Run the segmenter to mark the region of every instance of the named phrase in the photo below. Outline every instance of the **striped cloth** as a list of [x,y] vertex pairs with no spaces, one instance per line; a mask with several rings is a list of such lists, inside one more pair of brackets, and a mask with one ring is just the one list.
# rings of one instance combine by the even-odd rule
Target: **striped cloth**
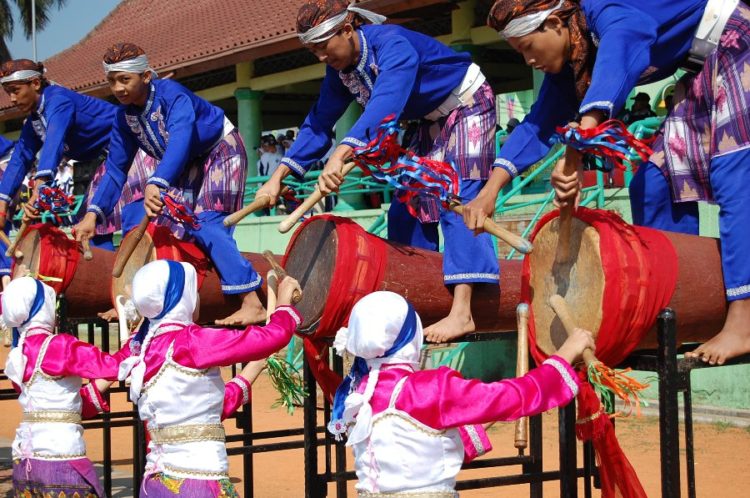
[[[138,200],[143,199],[146,182],[153,173],[156,166],[156,160],[139,149],[129,170],[126,182],[122,190],[121,196],[112,213],[107,217],[106,222],[97,224],[96,235],[108,235],[121,230],[121,213],[124,206]],[[105,169],[105,161],[96,170],[87,190],[85,205],[80,212],[84,213],[104,175]]]
[[721,37],[719,47],[710,54],[699,74],[687,74],[677,84],[674,95],[674,109],[665,121],[663,128],[664,138],[656,143],[651,161],[662,169],[670,181],[674,202],[699,201],[713,201],[714,197],[709,178],[712,159],[750,147],[750,8],[741,2],[730,18]]
[[[248,161],[244,143],[238,131],[234,129],[231,133],[227,134],[208,154],[195,159],[185,170],[174,186],[167,191],[178,202],[190,208],[196,215],[208,211],[227,213],[239,210],[242,206]],[[184,237],[184,228],[179,225],[172,225],[172,233],[180,239]],[[166,224],[162,216],[159,224]]]
[[[489,83],[485,82],[474,94],[471,101],[457,108],[448,115],[435,122],[423,120],[408,147],[417,155],[453,164],[462,180],[484,180],[488,178],[495,155],[495,134],[496,120],[495,97]],[[417,217],[422,223],[437,222],[440,218],[440,206],[437,200],[425,196],[415,197]],[[463,202],[470,200],[462,198]]]

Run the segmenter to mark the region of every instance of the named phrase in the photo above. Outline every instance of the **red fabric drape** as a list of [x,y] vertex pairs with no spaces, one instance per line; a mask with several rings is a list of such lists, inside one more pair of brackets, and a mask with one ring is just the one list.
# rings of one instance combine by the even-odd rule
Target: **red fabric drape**
[[50,277],[61,278],[63,282],[51,281],[44,281],[49,285],[59,294],[64,292],[71,283],[79,262],[80,254],[77,242],[67,236],[64,232],[52,225],[40,223],[29,226],[23,235],[27,234],[32,230],[37,230],[40,235],[40,249],[38,274],[43,277]]
[[[657,230],[629,225],[613,212],[579,208],[574,216],[596,228],[600,239],[600,251],[605,282],[603,299],[602,321],[598,331],[592,331],[597,335],[596,346],[596,357],[609,366],[620,364],[638,345],[655,322],[658,312],[668,304],[674,292],[678,271],[676,253],[670,241]],[[531,303],[530,272],[530,259],[526,257],[523,264],[521,294],[521,301]],[[531,353],[539,364],[547,357],[536,345],[536,332],[534,327],[533,310],[530,310],[529,335]],[[543,216],[532,235],[532,241],[543,226],[559,216],[559,210]]]
[[318,383],[331,401],[341,379],[339,375],[330,370],[328,359],[328,348],[326,339],[334,336],[339,329],[346,324],[353,305],[362,297],[374,291],[378,290],[382,281],[386,263],[386,248],[383,239],[369,234],[361,227],[350,219],[327,215],[320,215],[307,220],[295,231],[282,261],[282,265],[286,265],[287,258],[298,237],[312,220],[326,220],[335,223],[337,243],[336,258],[328,296],[318,326],[313,334],[304,338],[306,356]]
[[[629,225],[613,212],[579,208],[574,216],[596,228],[600,239],[600,251],[605,282],[602,306],[602,321],[596,338],[596,355],[599,360],[610,366],[618,365],[635,349],[653,325],[660,310],[667,306],[674,292],[678,273],[677,256],[671,242],[657,230]],[[645,493],[632,466],[619,445],[610,418],[602,412],[602,404],[590,384],[584,382],[577,398],[578,408],[577,434],[580,439],[592,441],[597,455],[601,477],[603,498],[646,498]],[[531,303],[530,272],[530,260],[527,256],[523,264],[521,297],[522,302]],[[530,351],[536,362],[540,363],[547,357],[537,346],[532,309],[530,309],[529,330]],[[532,236],[531,241],[544,225],[559,216],[559,211],[553,211],[540,220]],[[586,372],[579,372],[584,380]]]

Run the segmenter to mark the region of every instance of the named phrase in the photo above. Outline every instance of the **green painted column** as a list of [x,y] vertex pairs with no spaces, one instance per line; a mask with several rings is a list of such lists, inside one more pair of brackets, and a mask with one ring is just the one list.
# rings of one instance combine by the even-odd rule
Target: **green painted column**
[[[339,143],[343,140],[362,114],[362,107],[354,100],[348,107],[344,113],[337,122],[335,127],[336,133],[336,142]],[[364,201],[363,194],[351,194],[339,196],[338,202],[334,210],[337,211],[346,211],[365,208],[366,206]],[[351,179],[361,177],[361,171],[356,167],[347,177]]]
[[248,158],[248,177],[256,176],[258,174],[257,167],[257,154],[255,150],[260,144],[260,139],[262,131],[262,118],[261,101],[264,93],[247,88],[238,88],[235,92],[235,97],[237,101],[238,119],[237,127],[244,141],[247,150]]

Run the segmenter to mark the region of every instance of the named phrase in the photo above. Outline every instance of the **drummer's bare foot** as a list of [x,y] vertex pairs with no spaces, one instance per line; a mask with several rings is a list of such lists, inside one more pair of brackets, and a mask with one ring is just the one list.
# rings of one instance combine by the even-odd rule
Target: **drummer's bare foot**
[[427,340],[431,342],[438,343],[448,342],[475,330],[475,325],[471,315],[456,316],[450,313],[448,316],[428,327],[424,331],[424,335]]
[[750,299],[744,299],[730,302],[726,321],[721,332],[707,342],[691,352],[686,353],[686,357],[700,357],[703,361],[713,365],[721,365],[727,360],[746,353],[750,353]]
[[266,311],[260,300],[257,292],[249,292],[243,296],[241,308],[231,315],[223,319],[214,321],[217,325],[242,326],[265,322],[266,318]]
[[470,304],[471,302],[472,286],[469,284],[456,284],[454,291],[454,298],[449,315],[436,323],[431,325],[424,330],[424,336],[428,341],[436,343],[448,342],[475,330],[475,324],[472,317]]
[[100,313],[96,313],[98,317],[108,322],[115,321],[118,319],[118,314],[115,308],[113,308],[105,312]]

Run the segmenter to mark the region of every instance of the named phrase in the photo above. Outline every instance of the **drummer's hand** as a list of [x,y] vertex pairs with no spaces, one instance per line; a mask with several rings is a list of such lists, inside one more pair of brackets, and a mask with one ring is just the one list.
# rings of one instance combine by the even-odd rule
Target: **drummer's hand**
[[161,189],[156,185],[148,183],[144,191],[144,205],[146,213],[149,218],[153,218],[161,214],[164,205],[161,199]]
[[34,188],[30,191],[29,199],[26,203],[22,205],[24,213],[23,216],[23,221],[28,223],[39,217],[39,212],[36,206],[38,200],[40,187],[45,184],[45,179],[38,179],[34,181]]
[[352,155],[352,147],[345,145],[339,145],[329,159],[319,177],[318,185],[321,192],[326,195],[338,190],[339,186],[344,182],[344,175],[342,171],[344,166],[344,162]]
[[559,349],[556,354],[572,365],[580,359],[585,349],[590,349],[595,352],[595,342],[592,334],[587,330],[576,328]]
[[302,292],[301,286],[294,278],[287,276],[278,284],[278,296],[277,305],[281,306],[293,304],[293,296],[296,291]]
[[275,206],[278,200],[282,186],[281,179],[274,176],[271,176],[257,191],[254,199],[259,199],[264,196],[269,196],[269,206]]
[[78,242],[82,242],[85,240],[89,240],[95,236],[96,220],[96,214],[92,212],[87,212],[79,223],[74,227],[75,240]]
[[505,185],[509,183],[512,179],[508,172],[501,168],[496,167],[479,193],[476,198],[464,205],[463,216],[464,222],[469,229],[473,230],[477,234],[483,232],[483,226],[486,218],[492,218],[499,193]]
[[463,219],[466,226],[477,234],[483,232],[483,227],[484,223],[487,218],[493,218],[497,196],[483,189],[473,200],[463,206]]
[[568,176],[564,174],[565,159],[561,158],[555,166],[551,175],[551,184],[555,191],[554,205],[560,208],[572,203],[576,209],[580,200],[581,176],[578,167],[573,174]]

